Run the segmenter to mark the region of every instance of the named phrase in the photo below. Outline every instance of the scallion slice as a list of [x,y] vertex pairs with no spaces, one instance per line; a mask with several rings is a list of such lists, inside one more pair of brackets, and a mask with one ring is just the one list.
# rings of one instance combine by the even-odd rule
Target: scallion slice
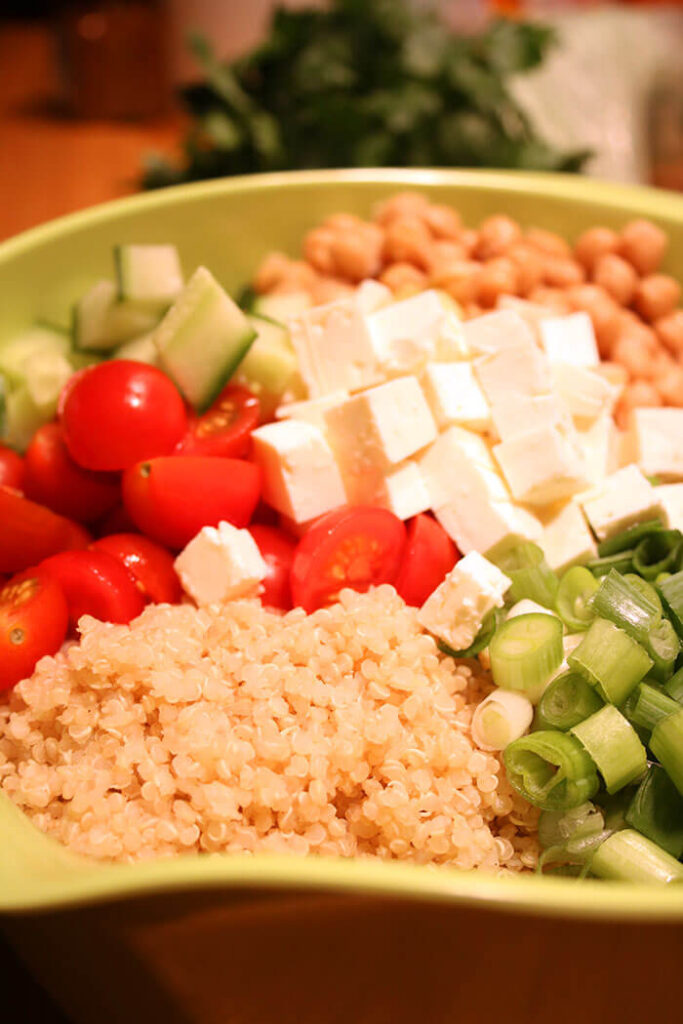
[[604,707],[571,729],[571,733],[581,742],[597,766],[604,780],[608,793],[615,793],[643,774],[647,767],[647,757],[645,748],[627,719],[611,704]]
[[622,574],[631,572],[632,568],[632,562],[633,550],[629,550],[612,555],[597,558],[591,560],[586,563],[586,567],[597,577],[601,577],[605,575],[612,569]]
[[679,636],[683,639],[683,571],[678,571],[659,584],[659,592],[671,621]]
[[626,811],[626,823],[678,859],[683,852],[683,799],[662,767],[658,765],[651,765]]
[[659,720],[677,711],[680,707],[675,700],[661,690],[645,682],[641,682],[628,697],[622,708],[624,714],[633,726],[637,726],[647,731],[651,732]]
[[544,810],[568,810],[591,799],[597,791],[599,783],[594,763],[580,742],[569,733],[548,730],[529,734],[511,743],[502,754],[509,780],[514,789],[532,804]]
[[511,579],[512,583],[507,597],[514,602],[527,598],[551,609],[555,607],[555,597],[558,586],[558,577],[547,563],[542,549],[536,544],[514,535],[509,535],[486,552],[486,557]]
[[667,883],[683,881],[683,865],[649,839],[632,829],[624,829],[613,834],[602,842],[593,856],[591,863],[591,872],[600,878],[647,883]]
[[500,625],[489,645],[489,654],[494,682],[501,688],[523,692],[533,704],[538,701],[548,682],[563,660],[562,623],[557,617],[543,613],[532,613],[510,619]]
[[538,866],[543,870],[547,865],[570,864],[588,865],[595,849],[610,833],[605,829],[602,811],[591,802],[587,802],[565,812],[551,811],[542,811],[539,817],[538,828],[538,836],[543,852]]
[[681,650],[681,645],[677,633],[669,619],[663,618],[658,624],[651,629],[646,638],[643,645],[653,662],[652,675],[661,681],[669,678],[673,672],[676,660]]
[[653,584],[645,580],[636,573],[626,573],[623,578],[652,604],[656,606],[661,614],[663,613],[662,602],[658,592]]
[[479,630],[473,642],[468,648],[461,650],[454,650],[441,640],[437,640],[437,645],[443,653],[456,658],[463,658],[474,657],[487,647],[496,630],[501,617],[500,609],[494,609],[485,617]]
[[535,729],[556,729],[566,731],[584,720],[602,707],[603,703],[596,691],[581,675],[572,671],[566,671],[552,679],[543,693],[537,706],[534,722]]
[[593,598],[593,606],[599,616],[614,623],[640,643],[644,642],[651,629],[661,621],[661,608],[656,601],[636,587],[624,576],[612,569],[602,580]]
[[568,629],[572,632],[580,632],[586,630],[596,614],[591,602],[593,596],[599,588],[599,584],[594,575],[584,566],[574,566],[564,573],[560,580],[556,599],[555,608]]
[[635,687],[644,677],[652,666],[652,660],[643,648],[622,629],[604,618],[597,618],[590,626],[581,643],[568,657],[568,665],[586,678],[590,684],[597,687],[600,694],[607,702],[618,705],[624,701]]
[[678,530],[660,530],[645,537],[639,542],[634,551],[632,562],[634,570],[647,580],[654,580],[661,573],[667,571],[675,572],[680,568],[683,551],[683,534]]
[[674,714],[661,719],[654,727],[650,740],[650,749],[666,771],[679,792],[683,795],[683,708],[679,708]]
[[616,535],[603,541],[598,544],[598,555],[603,556],[610,556],[634,548],[639,541],[653,533],[663,530],[664,526],[660,519],[655,518],[630,527]]
[[533,716],[533,707],[527,697],[520,693],[498,688],[491,693],[478,705],[473,714],[471,727],[472,737],[479,748],[490,751],[499,751],[505,749],[510,743],[525,734],[531,724]]
[[664,691],[679,704],[683,704],[683,666],[664,684]]

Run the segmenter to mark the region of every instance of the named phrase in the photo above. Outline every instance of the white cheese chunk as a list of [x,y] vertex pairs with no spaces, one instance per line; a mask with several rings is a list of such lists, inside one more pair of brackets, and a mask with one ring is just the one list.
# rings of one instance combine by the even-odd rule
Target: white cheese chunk
[[683,408],[635,408],[631,414],[629,436],[630,449],[634,460],[646,476],[657,476],[666,481],[683,480]]
[[619,467],[619,457],[620,443],[618,430],[610,414],[603,414],[586,427],[577,430],[576,435],[584,457],[587,470],[587,478],[591,486],[596,486]]
[[488,429],[491,423],[491,414],[489,406],[475,377],[471,363],[467,362],[451,362],[447,363],[429,362],[420,380],[424,392],[437,424],[441,429],[455,423],[476,431],[483,431]]
[[657,518],[668,522],[663,502],[655,489],[636,465],[630,465],[616,471],[604,480],[602,484],[577,499],[594,533],[599,540],[605,540],[638,523]]
[[474,356],[494,353],[506,348],[536,348],[533,332],[518,312],[511,310],[500,310],[476,317],[466,322],[463,327],[465,342]]
[[546,396],[550,394],[552,383],[549,364],[544,355],[536,348],[517,345],[501,349],[475,359],[473,364],[476,376],[494,413],[497,404],[525,397]]
[[556,315],[552,308],[510,295],[500,295],[495,306],[499,310],[506,310],[514,312],[520,316],[532,333],[536,341],[540,343],[540,322]]
[[474,640],[486,615],[495,608],[503,606],[505,594],[512,582],[498,568],[477,552],[471,552],[459,561],[418,611],[418,620],[423,627],[441,639],[455,651],[467,649]]
[[597,548],[592,534],[580,507],[575,501],[570,501],[554,511],[544,523],[543,533],[538,542],[544,552],[548,566],[560,574],[573,565],[582,564],[597,556]]
[[555,612],[548,608],[528,598],[524,598],[514,604],[507,613],[506,620],[528,614],[546,614],[557,617]]
[[477,504],[492,501],[510,502],[510,494],[501,478],[488,446],[480,435],[457,426],[445,430],[418,460],[430,494],[433,508],[439,508],[450,503],[470,500]]
[[252,433],[253,457],[263,472],[263,498],[271,506],[298,522],[305,522],[345,503],[347,499],[343,481],[332,451],[322,431],[313,424],[303,420],[289,419],[259,427]]
[[424,478],[417,462],[409,459],[388,473],[383,480],[379,504],[386,508],[399,518],[405,520],[428,510],[431,505],[431,499]]
[[591,319],[588,313],[582,311],[559,317],[551,317],[540,322],[539,327],[543,347],[551,363],[559,361],[585,367],[597,366],[600,361],[599,353]]
[[275,412],[276,419],[301,419],[313,424],[324,431],[325,427],[325,418],[324,414],[326,410],[348,399],[349,395],[347,391],[339,390],[315,399],[304,400],[280,405]]
[[261,555],[258,547],[248,530],[237,528],[226,522],[220,522],[217,528],[205,527],[194,537],[176,559],[174,565],[185,591],[200,605],[216,603],[256,593],[260,582],[267,575],[267,566]]
[[387,286],[376,280],[372,279],[366,279],[360,283],[356,291],[355,296],[356,301],[362,313],[367,314],[377,311],[379,309],[389,305],[393,302],[393,294]]
[[387,378],[418,372],[432,359],[466,359],[470,355],[464,340],[462,324],[456,315],[447,309],[438,293],[433,290],[428,290],[380,309],[366,318],[366,326],[371,345]]
[[513,437],[494,446],[493,452],[500,465],[509,488],[516,499],[526,503],[544,505],[569,497],[588,486],[586,466],[573,434],[560,426],[542,426]]
[[312,399],[340,390],[354,391],[380,382],[384,377],[379,358],[366,326],[366,318],[353,295],[328,304],[311,308],[287,321],[293,346],[298,359],[300,373]]
[[558,361],[551,364],[551,372],[554,391],[564,402],[572,416],[582,424],[587,423],[606,413],[611,413],[620,391],[601,374],[589,368],[572,364],[567,362]]
[[472,551],[486,552],[495,544],[511,534],[515,534],[537,542],[542,534],[542,526],[539,520],[526,509],[508,500],[490,500],[471,491],[448,504],[435,509],[436,518],[463,554]]
[[559,426],[569,430],[572,426],[571,417],[567,408],[555,394],[528,396],[510,392],[505,394],[491,407],[492,435],[501,441],[505,441],[527,431],[547,427]]
[[655,488],[656,493],[666,512],[670,528],[683,531],[683,483],[675,483],[660,485]]

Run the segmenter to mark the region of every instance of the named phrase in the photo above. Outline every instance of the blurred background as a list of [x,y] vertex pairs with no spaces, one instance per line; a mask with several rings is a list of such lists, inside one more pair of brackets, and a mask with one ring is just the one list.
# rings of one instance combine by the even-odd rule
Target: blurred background
[[615,180],[639,181],[674,189],[683,189],[683,3],[516,0],[138,0],[5,0],[0,18],[0,238],[62,214],[146,187],[221,175],[297,167],[392,165],[487,166],[576,171]]

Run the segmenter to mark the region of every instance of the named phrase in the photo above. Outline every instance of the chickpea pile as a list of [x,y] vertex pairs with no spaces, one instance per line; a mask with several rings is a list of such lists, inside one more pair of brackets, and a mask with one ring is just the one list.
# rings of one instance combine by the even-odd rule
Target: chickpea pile
[[524,229],[507,215],[489,216],[477,230],[465,227],[457,211],[449,206],[431,203],[423,194],[407,192],[394,195],[376,208],[370,221],[345,213],[334,214],[305,235],[302,261],[277,252],[267,255],[255,276],[254,287],[261,294],[308,292],[315,303],[328,302],[352,292],[359,281],[376,277],[401,298],[429,287],[441,288],[458,301],[467,319],[496,307],[503,296],[515,296],[562,314],[584,309],[592,319],[602,359],[610,364],[613,375],[625,385],[615,413],[618,424],[625,425],[630,409],[639,406],[683,405],[683,309],[678,308],[682,289],[673,277],[658,272],[668,243],[664,231],[648,220],[633,220],[619,232],[606,227],[592,227],[579,236],[574,246],[555,233],[538,228]]

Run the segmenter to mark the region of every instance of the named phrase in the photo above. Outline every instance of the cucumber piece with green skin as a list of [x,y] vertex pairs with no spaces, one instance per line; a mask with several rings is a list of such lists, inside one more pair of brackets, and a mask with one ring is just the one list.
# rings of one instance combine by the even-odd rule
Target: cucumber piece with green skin
[[206,268],[198,267],[184,290],[153,333],[159,356],[160,366],[176,384],[187,400],[200,412],[207,409],[220,392],[246,354],[256,335],[253,325]]
[[111,280],[101,280],[86,292],[75,306],[73,313],[73,344],[76,349],[88,351],[108,351],[153,329],[159,321],[159,312],[152,312],[118,300],[117,288]]
[[11,390],[4,397],[4,418],[2,433],[0,440],[5,444],[21,453],[24,453],[37,430],[52,418],[53,413],[37,406],[31,397],[26,386],[22,385]]
[[313,302],[310,296],[304,292],[293,292],[284,294],[260,295],[255,298],[252,307],[253,314],[260,317],[283,323],[289,318],[300,314],[313,306]]
[[247,387],[259,397],[262,415],[270,417],[283,400],[293,401],[304,396],[305,392],[298,370],[298,362],[292,347],[288,330],[283,326],[266,319],[251,315],[247,318],[258,333],[247,354],[235,372],[234,381]]
[[163,313],[182,292],[184,285],[183,275],[179,257],[176,247],[172,245],[149,245],[133,244],[115,246],[114,255],[119,299],[130,304],[159,314]]
[[9,387],[22,384],[25,378],[25,366],[28,360],[36,356],[46,356],[54,354],[66,357],[70,350],[70,341],[68,336],[54,330],[39,325],[11,338],[0,346],[0,372],[6,377]]
[[156,366],[159,360],[159,354],[154,339],[154,332],[150,332],[124,344],[115,350],[112,357],[118,359],[126,359],[144,363]]
[[73,366],[67,357],[57,352],[35,353],[27,359],[24,365],[24,386],[35,405],[49,417],[53,415],[56,409],[60,392],[73,373]]

